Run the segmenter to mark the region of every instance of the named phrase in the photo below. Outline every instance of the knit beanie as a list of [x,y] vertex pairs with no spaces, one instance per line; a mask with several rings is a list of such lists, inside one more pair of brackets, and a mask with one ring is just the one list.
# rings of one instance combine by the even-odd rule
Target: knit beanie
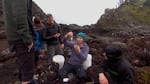
[[108,46],[107,46],[104,51],[105,52],[107,57],[109,58],[107,59],[116,59],[120,57],[121,57],[122,53],[121,47],[119,45],[113,44]]
[[87,35],[85,34],[86,33],[80,32],[75,36],[80,37],[85,41],[86,41]]

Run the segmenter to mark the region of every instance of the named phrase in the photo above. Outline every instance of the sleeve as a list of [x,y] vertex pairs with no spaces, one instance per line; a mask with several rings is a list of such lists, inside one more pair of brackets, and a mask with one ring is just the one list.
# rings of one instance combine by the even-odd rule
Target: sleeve
[[67,37],[64,37],[62,41],[65,45],[71,48],[73,48],[73,47],[75,43],[73,41],[69,41],[68,42]]
[[50,35],[49,30],[47,27],[47,24],[44,25],[46,26],[44,26],[42,34],[43,34],[43,39],[47,40],[55,37],[53,36],[55,35]]
[[107,65],[106,66],[107,61],[105,60],[101,62],[100,63],[98,67],[98,72],[101,73],[105,73],[105,68]]
[[94,72],[95,75],[93,76],[94,82],[95,84],[99,84],[99,74],[101,73],[105,73],[104,68],[105,65],[106,67],[106,59],[105,61],[101,61],[98,66],[95,67]]
[[21,37],[24,43],[28,45],[32,43],[33,40],[31,34],[30,36],[30,32],[28,20],[28,0],[14,0],[15,3],[13,3],[14,7],[15,10],[14,10],[16,18],[17,26],[18,27],[17,31],[18,33]]
[[47,34],[47,30],[45,26],[42,31],[42,35],[43,39],[47,40],[48,39]]
[[80,53],[78,53],[79,58],[83,60],[83,61],[86,60],[87,57],[89,52],[89,47],[87,46],[83,49],[81,49]]
[[122,84],[136,84],[135,81],[135,77],[134,79],[135,75],[133,68],[127,68],[125,69],[124,70],[122,76]]
[[62,44],[63,43],[62,38],[62,30],[59,24],[58,26],[58,33],[60,33],[59,42]]

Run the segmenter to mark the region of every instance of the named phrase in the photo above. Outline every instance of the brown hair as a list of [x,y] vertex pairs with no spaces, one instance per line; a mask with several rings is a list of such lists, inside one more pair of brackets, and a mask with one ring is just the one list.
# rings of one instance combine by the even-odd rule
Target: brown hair
[[34,20],[34,24],[40,24],[40,18],[39,17],[35,17]]

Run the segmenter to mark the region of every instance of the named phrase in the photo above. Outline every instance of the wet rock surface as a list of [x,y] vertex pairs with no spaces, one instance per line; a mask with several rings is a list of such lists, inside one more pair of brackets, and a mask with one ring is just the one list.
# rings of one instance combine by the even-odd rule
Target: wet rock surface
[[[103,52],[103,48],[112,43],[114,44],[118,44],[122,46],[122,49],[124,52],[123,56],[129,60],[135,68],[136,74],[137,80],[136,78],[137,84],[144,84],[142,83],[148,84],[150,83],[148,79],[150,78],[150,72],[149,74],[150,66],[150,47],[149,49],[150,43],[150,37],[148,36],[143,36],[139,37],[129,38],[126,42],[122,42],[120,39],[110,38],[104,37],[100,39],[89,39],[88,44],[90,47],[90,54],[92,54],[92,67],[90,67],[86,70],[87,74],[87,83],[92,84],[93,81],[91,77],[95,75],[96,69],[101,61],[105,59],[104,58],[102,54]],[[46,59],[41,59],[39,65],[41,67],[36,68],[35,71],[35,78],[38,83],[39,84],[63,84],[63,83],[58,73],[58,65],[57,63],[53,63],[51,68],[48,68],[48,64]],[[2,54],[8,59],[2,60],[3,56],[1,56],[0,63],[1,73],[0,71],[1,78],[5,81],[1,81],[0,84],[11,84],[12,82],[17,84],[17,82],[16,82],[18,78],[16,58],[15,56],[9,56],[9,52],[8,52],[7,48],[3,50],[2,50],[1,54]],[[78,80],[75,76],[70,82],[69,84],[84,84],[82,80]],[[9,77],[6,76],[9,74]],[[67,55],[68,54],[64,55],[67,56]]]

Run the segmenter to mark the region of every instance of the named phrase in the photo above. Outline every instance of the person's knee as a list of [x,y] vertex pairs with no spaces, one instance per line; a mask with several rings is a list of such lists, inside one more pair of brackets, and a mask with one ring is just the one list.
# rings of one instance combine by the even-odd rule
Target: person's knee
[[84,73],[80,73],[76,74],[79,79],[85,79],[86,78],[86,74],[83,72]]
[[59,74],[61,78],[67,77],[67,71],[62,69],[60,71],[59,69]]
[[85,78],[86,77],[86,73],[84,69],[82,67],[78,67],[76,71],[76,74],[78,78]]

